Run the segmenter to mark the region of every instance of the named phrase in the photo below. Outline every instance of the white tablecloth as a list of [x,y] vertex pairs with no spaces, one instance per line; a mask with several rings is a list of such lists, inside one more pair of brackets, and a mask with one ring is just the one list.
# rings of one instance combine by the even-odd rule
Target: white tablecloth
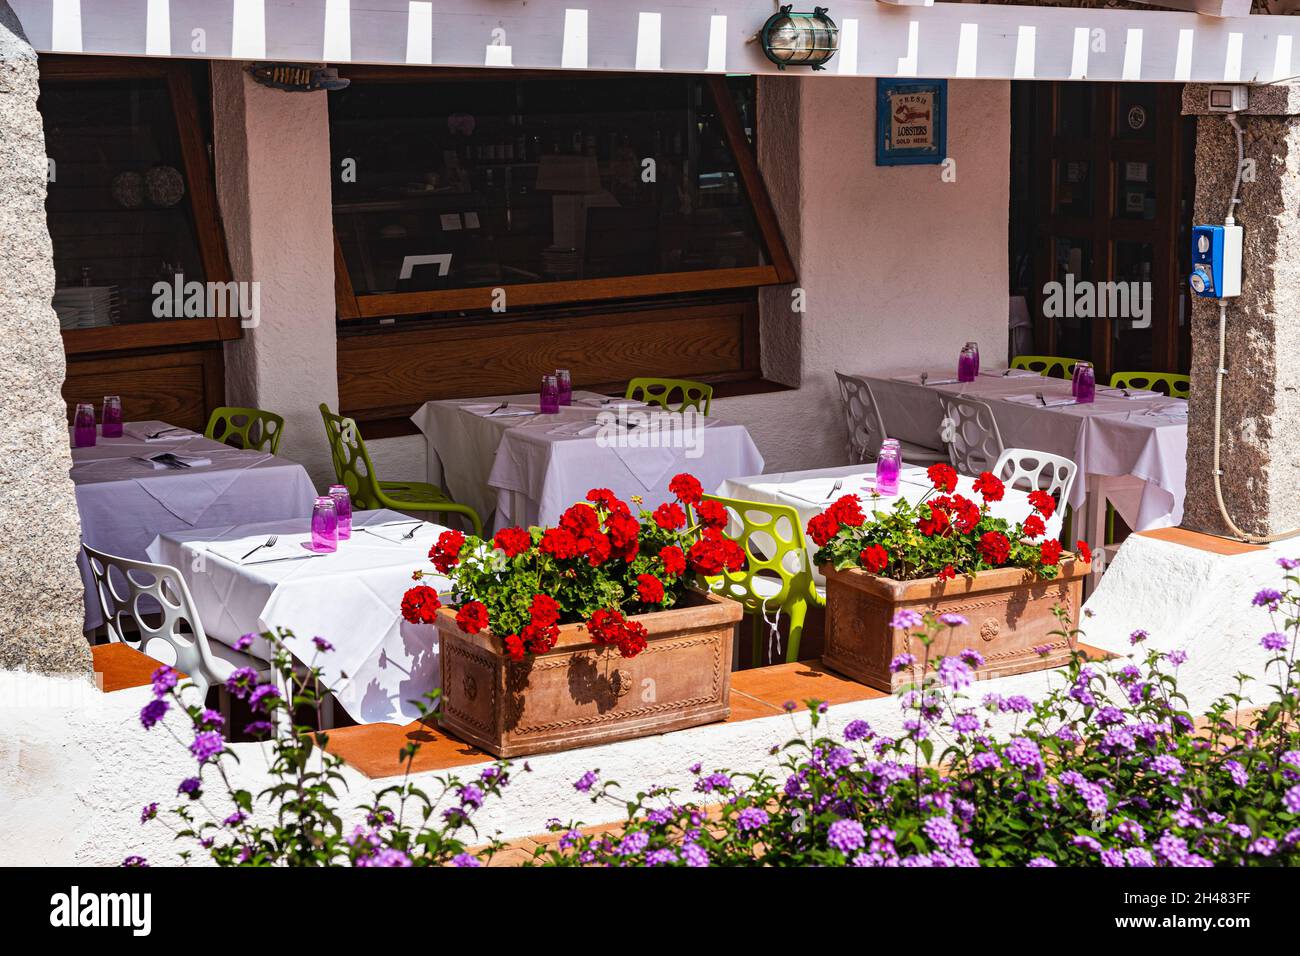
[[[206,549],[208,542],[246,540],[249,550],[272,534],[295,541],[309,541],[309,518],[163,533],[149,548],[151,560],[180,568],[195,600],[207,636],[229,645],[244,634],[286,628],[295,634],[288,647],[300,661],[321,665],[325,681],[347,712],[360,723],[389,722],[406,723],[420,715],[415,703],[439,685],[438,645],[432,625],[412,625],[402,619],[399,606],[415,569],[429,570],[428,551],[444,528],[425,522],[410,542],[394,542],[360,530],[363,526],[411,520],[395,511],[356,512],[353,535],[332,554],[244,566]],[[442,592],[450,588],[449,580],[431,573],[423,582]],[[311,639],[317,635],[329,641],[335,650],[318,656]],[[248,652],[265,659],[271,650],[259,636]]]
[[[488,410],[507,400],[513,408],[537,409],[534,396],[512,396],[426,403],[412,418],[428,441],[430,480],[442,480],[455,500],[473,505],[484,517],[495,512],[492,526],[553,524],[567,507],[580,500],[592,487],[608,487],[625,500],[638,495],[650,509],[672,498],[666,486],[676,473],[691,472],[708,488],[731,476],[761,472],[764,462],[745,426],[710,417],[693,416],[699,430],[684,437],[659,428],[682,418],[654,410],[633,409],[629,412],[651,414],[655,425],[630,431],[624,443],[611,444],[594,435],[601,409],[579,404],[583,399],[599,400],[607,397],[577,391],[573,404],[556,415],[519,417],[487,417],[470,409]],[[660,445],[653,447],[657,428]]]
[[[179,440],[144,442],[129,437],[104,439],[101,435],[94,447],[72,449],[73,466],[71,470],[81,520],[83,540],[92,547],[130,560],[147,560],[146,549],[158,533],[197,527],[228,525],[240,522],[309,517],[316,491],[303,466],[262,452],[239,450],[194,434]],[[163,451],[212,459],[210,465],[181,470],[156,470],[132,458],[153,456]],[[90,572],[83,555],[79,560],[85,585],[86,629],[103,624]]]
[[[1024,378],[982,374],[972,383],[921,384],[884,375],[868,377],[889,436],[925,445],[937,445],[943,420],[940,395],[959,395],[989,403],[1005,445],[1064,455],[1077,463],[1079,470],[1069,502],[1077,511],[1083,506],[1091,478],[1134,476],[1144,483],[1125,495],[1121,483],[1111,498],[1130,527],[1139,530],[1170,526],[1181,521],[1185,493],[1187,434],[1186,401],[1164,397],[1128,399],[1099,387],[1095,402],[1087,405],[1064,405],[1045,408],[1012,400],[1042,391],[1048,402],[1070,396],[1070,383],[1066,380],[1036,376]],[[930,370],[929,381],[952,376]]]
[[[899,500],[917,502],[933,487],[923,468],[913,467],[901,471],[898,495],[874,497],[875,463],[866,463],[828,468],[734,478],[721,483],[714,492],[720,496],[757,502],[787,505],[796,509],[805,532],[809,521],[844,495],[857,494],[867,515],[890,512]],[[1027,492],[1007,489],[1003,499],[990,505],[991,515],[1013,522],[1023,521],[1031,512]],[[980,504],[983,499],[973,488],[975,478],[959,476],[956,492]],[[814,579],[818,587],[824,587],[826,581],[813,564]],[[807,543],[810,563],[818,547],[810,538]],[[835,490],[837,480],[842,485]]]

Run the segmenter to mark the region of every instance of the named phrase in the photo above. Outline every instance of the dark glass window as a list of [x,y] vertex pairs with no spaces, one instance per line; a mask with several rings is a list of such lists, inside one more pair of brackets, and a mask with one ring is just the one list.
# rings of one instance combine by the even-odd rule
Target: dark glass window
[[46,214],[52,239],[56,281],[54,305],[64,329],[184,318],[183,309],[157,307],[156,283],[205,282],[188,194],[189,187],[168,86],[164,80],[143,79],[106,82],[59,81],[42,84],[40,103],[51,170]]
[[[699,77],[638,77],[451,80],[394,83],[360,81],[329,97],[335,229],[357,296],[753,267],[767,262],[760,234],[708,88]],[[739,103],[752,105],[752,94],[733,90]]]

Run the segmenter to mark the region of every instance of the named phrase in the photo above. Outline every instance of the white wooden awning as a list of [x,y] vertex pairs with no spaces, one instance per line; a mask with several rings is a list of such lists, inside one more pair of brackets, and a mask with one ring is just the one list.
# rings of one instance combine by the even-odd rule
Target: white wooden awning
[[[584,0],[498,0],[10,0],[34,47],[43,52],[314,62],[626,71],[777,73],[751,38],[777,6],[772,0],[671,0]],[[918,6],[862,0],[818,0],[841,27],[840,51],[818,77],[851,75],[950,78],[1235,82],[1271,82],[1300,74],[1295,40],[1300,18],[1258,15],[1222,18],[1166,10],[1101,10],[1043,6],[940,3]]]

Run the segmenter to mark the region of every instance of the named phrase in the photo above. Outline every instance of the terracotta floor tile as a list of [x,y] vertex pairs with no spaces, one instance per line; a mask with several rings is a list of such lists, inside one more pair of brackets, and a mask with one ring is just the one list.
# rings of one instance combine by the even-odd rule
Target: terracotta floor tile
[[1244,542],[1179,528],[1165,528],[1138,532],[1142,536],[1156,539],[1222,555],[1231,556],[1265,550],[1265,546],[1248,544]]
[[733,686],[730,697],[731,712],[726,722],[731,723],[771,716],[783,713],[781,708],[763,701],[755,697],[738,690]]
[[435,771],[492,760],[491,755],[444,733],[434,725],[417,721],[407,725],[383,724],[358,725],[329,731],[326,750],[340,757],[364,775],[375,778],[395,776],[405,772],[399,757],[400,750],[412,740],[421,744],[412,764],[412,772]]
[[160,665],[159,661],[123,643],[106,643],[92,646],[93,667],[102,692],[107,693],[147,685],[151,682],[151,676]]
[[747,670],[733,674],[732,681],[734,690],[781,709],[787,701],[794,701],[801,709],[805,700],[813,698],[833,704],[880,698],[889,695],[827,670],[817,662],[808,661]]

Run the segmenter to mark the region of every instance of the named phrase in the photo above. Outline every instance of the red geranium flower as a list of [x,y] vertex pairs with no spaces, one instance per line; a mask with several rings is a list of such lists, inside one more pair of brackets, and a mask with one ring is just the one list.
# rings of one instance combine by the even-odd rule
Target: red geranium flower
[[665,592],[662,582],[651,574],[642,574],[637,577],[637,590],[640,600],[645,603],[654,604],[660,603],[664,600]]
[[1010,543],[1007,537],[1000,532],[990,531],[981,536],[978,547],[982,557],[990,565],[1000,565],[1006,562],[1009,555]]
[[1046,533],[1046,527],[1044,521],[1037,514],[1032,514],[1023,521],[1022,529],[1025,536],[1031,539],[1040,537]]
[[730,520],[725,506],[715,501],[702,501],[695,506],[695,512],[700,524],[705,527],[724,528]]
[[401,612],[404,619],[410,623],[423,624],[432,624],[436,618],[436,613],[442,605],[435,589],[426,585],[418,585],[406,591],[401,604]]
[[673,577],[681,575],[686,569],[686,556],[679,546],[670,545],[660,549],[659,558],[663,563],[666,575]]
[[523,640],[516,634],[511,634],[504,638],[504,642],[506,652],[510,659],[514,661],[520,661],[524,659],[525,653],[525,648]]
[[1078,540],[1075,545],[1077,554],[1082,561],[1089,564],[1092,562],[1092,552],[1088,544],[1082,540]]
[[586,495],[586,500],[608,510],[619,500],[611,490],[607,488],[595,488],[588,491]]
[[980,509],[974,502],[962,496],[955,496],[952,500],[953,520],[961,532],[967,534],[973,531],[978,524],[981,517]]
[[532,540],[530,532],[520,527],[511,527],[502,529],[496,533],[493,540],[496,547],[503,551],[507,558],[512,558],[521,553],[528,551],[532,546]]
[[534,595],[529,610],[531,622],[540,626],[548,626],[556,623],[560,615],[560,606],[551,596],[539,593]]
[[691,547],[688,553],[688,559],[692,568],[698,573],[710,576],[719,574],[724,570],[738,571],[744,568],[746,561],[744,552],[735,541],[725,537],[715,529],[707,528]]
[[889,562],[889,555],[885,548],[877,544],[872,544],[863,550],[859,556],[861,565],[871,573],[878,573],[884,569]]
[[639,548],[640,523],[637,519],[629,514],[622,514],[612,513],[606,518],[606,530],[610,538],[611,549],[626,561],[631,562],[635,557]]
[[1037,510],[1038,510],[1045,520],[1049,520],[1053,515],[1056,509],[1056,502],[1050,494],[1042,490],[1036,490],[1029,493],[1028,498],[1030,504]]
[[693,476],[688,473],[682,473],[675,476],[669,483],[669,490],[684,504],[694,505],[699,502],[703,493],[703,489],[699,481]]
[[623,657],[633,657],[646,647],[646,630],[639,622],[629,621],[617,609],[598,609],[586,623],[595,643],[606,646],[616,646]]
[[558,526],[570,532],[575,538],[580,539],[590,536],[600,531],[600,519],[595,509],[589,505],[581,504],[576,504],[569,507],[561,516]]
[[994,502],[999,501],[1004,497],[1005,489],[1003,481],[989,471],[983,471],[974,483],[974,490],[981,494],[985,502]]
[[676,502],[668,502],[660,505],[653,513],[653,517],[657,525],[666,530],[678,530],[686,526],[687,519],[684,511]]
[[456,620],[461,630],[468,634],[476,634],[488,627],[489,617],[485,605],[477,601],[470,601],[463,605],[456,614]]
[[557,559],[562,560],[569,559],[577,556],[578,552],[577,541],[571,532],[561,528],[549,528],[543,534],[540,549],[545,553],[550,554]]
[[917,526],[923,535],[928,536],[942,535],[949,526],[949,518],[945,511],[931,503],[928,507],[930,517],[919,520]]
[[1059,562],[1062,551],[1062,547],[1059,541],[1055,539],[1050,539],[1040,544],[1040,554],[1041,562],[1045,565],[1055,565]]
[[951,565],[947,565],[935,575],[939,581],[953,579],[956,575],[956,571]]
[[543,654],[553,648],[558,640],[559,628],[554,625],[544,625],[533,622],[528,624],[522,629],[520,638],[530,652],[534,654]]
[[608,536],[600,532],[595,532],[589,539],[580,539],[587,542],[585,554],[591,567],[598,567],[610,558],[611,552],[611,546]]
[[860,527],[866,520],[861,508],[861,502],[857,495],[847,495],[840,498],[827,509],[826,513],[836,520],[841,526],[854,527]]
[[436,543],[429,552],[429,557],[440,574],[448,574],[459,562],[459,553],[465,541],[465,535],[457,530],[446,530],[440,535]]
[[807,533],[819,547],[826,545],[839,531],[841,526],[838,520],[827,511],[810,518],[807,528]]
[[937,463],[927,468],[927,474],[935,489],[948,493],[954,492],[957,482],[957,473],[951,465],[941,463]]

